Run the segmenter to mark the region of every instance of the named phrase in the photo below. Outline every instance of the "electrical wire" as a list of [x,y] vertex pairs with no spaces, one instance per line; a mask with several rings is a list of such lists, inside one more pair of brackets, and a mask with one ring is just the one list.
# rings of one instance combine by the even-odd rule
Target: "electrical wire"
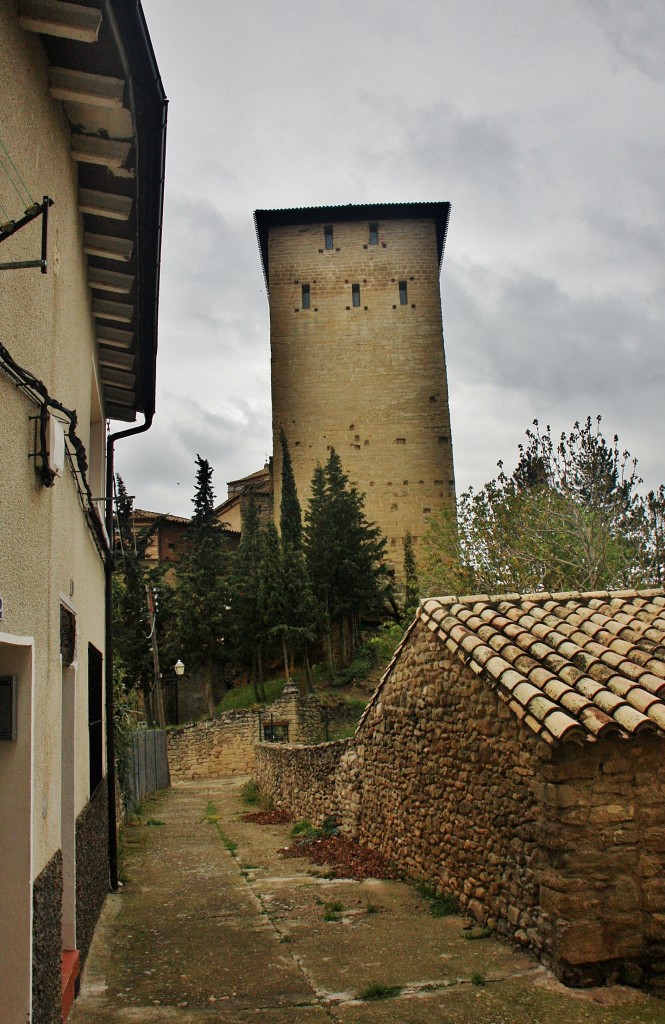
[[[25,183],[18,169],[14,163],[10,154],[0,138],[0,147],[6,155],[24,191],[28,198],[27,206],[35,205],[35,201]],[[22,204],[25,201],[18,190],[1,157],[0,161],[10,182],[19,196]]]

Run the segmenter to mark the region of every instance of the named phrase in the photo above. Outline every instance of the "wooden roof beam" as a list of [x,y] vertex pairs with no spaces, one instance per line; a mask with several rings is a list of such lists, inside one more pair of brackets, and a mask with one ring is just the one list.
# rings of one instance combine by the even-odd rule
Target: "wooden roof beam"
[[88,284],[91,288],[108,292],[127,295],[131,293],[135,282],[135,277],[131,275],[116,272],[89,265],[88,268]]
[[125,390],[133,391],[136,383],[136,375],[130,372],[126,372],[121,369],[112,368],[103,366],[101,374],[103,383],[121,388]]
[[73,159],[79,162],[89,163],[107,167],[111,169],[126,167],[131,147],[131,143],[103,138],[98,136],[73,133],[71,139],[71,154]]
[[128,221],[132,206],[132,197],[81,188],[79,192],[79,199],[78,208],[81,213],[117,220]]
[[119,109],[124,105],[125,82],[121,79],[84,72],[77,70],[53,66],[49,69],[49,90],[54,99],[92,106]]
[[101,347],[98,350],[98,359],[100,366],[120,369],[130,373],[133,369],[135,361],[135,357],[132,353],[126,352],[111,348]]
[[97,41],[102,19],[101,11],[94,8],[81,6],[75,4],[50,0],[20,0],[19,9],[19,20],[21,27],[28,31],[92,44]]
[[134,340],[134,332],[106,326],[98,324],[96,338],[98,345],[108,346],[112,348],[117,348],[127,350],[131,348]]
[[133,242],[129,239],[84,232],[84,252],[88,255],[126,263],[131,259],[133,248]]
[[97,319],[104,319],[127,324],[131,323],[134,315],[134,306],[129,304],[122,303],[94,298],[92,305],[93,316]]

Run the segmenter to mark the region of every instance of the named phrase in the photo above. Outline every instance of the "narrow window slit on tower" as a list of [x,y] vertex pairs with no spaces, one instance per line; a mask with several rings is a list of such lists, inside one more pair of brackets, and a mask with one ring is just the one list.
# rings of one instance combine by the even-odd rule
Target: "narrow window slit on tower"
[[352,283],[352,304],[355,308],[360,306],[360,287],[359,283]]
[[378,223],[369,223],[369,245],[378,245]]
[[302,284],[302,309],[310,309],[310,284]]
[[407,284],[406,280],[401,280],[399,283],[399,293],[400,305],[405,305],[408,303]]
[[325,245],[325,250],[333,250],[333,225],[325,225],[324,229]]

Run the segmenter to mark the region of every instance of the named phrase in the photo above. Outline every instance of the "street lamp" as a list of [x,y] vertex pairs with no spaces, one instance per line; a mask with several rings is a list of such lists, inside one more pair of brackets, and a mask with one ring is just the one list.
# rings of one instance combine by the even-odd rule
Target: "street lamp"
[[178,681],[184,674],[185,670],[185,666],[182,660],[178,659],[173,667],[174,674],[175,696],[175,709],[176,725],[180,724],[179,723],[178,689]]

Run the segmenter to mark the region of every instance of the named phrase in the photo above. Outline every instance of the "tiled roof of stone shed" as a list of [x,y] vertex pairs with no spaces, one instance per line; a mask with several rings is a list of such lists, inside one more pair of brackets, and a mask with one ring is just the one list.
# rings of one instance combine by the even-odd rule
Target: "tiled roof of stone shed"
[[451,651],[476,672],[487,678],[518,718],[547,742],[592,741],[612,733],[625,738],[649,731],[665,735],[665,592],[661,590],[639,591],[511,595],[433,598],[423,601],[417,614]]

